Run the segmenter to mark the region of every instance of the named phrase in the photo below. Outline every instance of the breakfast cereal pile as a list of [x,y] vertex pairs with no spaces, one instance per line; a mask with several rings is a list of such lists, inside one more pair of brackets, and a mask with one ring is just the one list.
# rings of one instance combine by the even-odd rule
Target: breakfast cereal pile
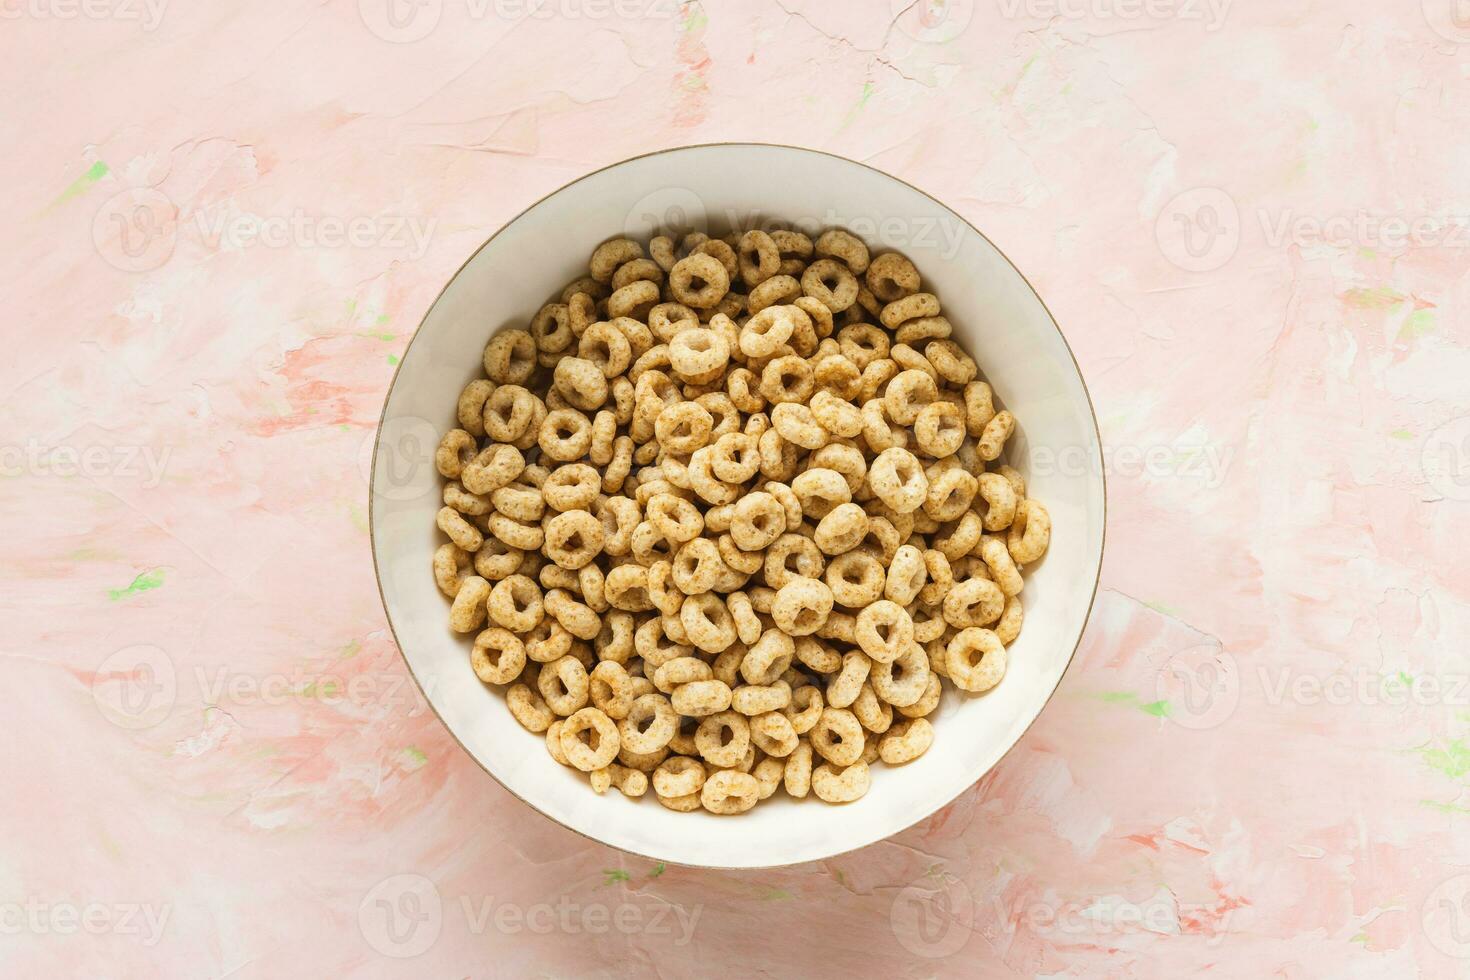
[[552,758],[587,773],[596,792],[647,793],[673,810],[741,814],[778,791],[844,804],[869,791],[871,763],[904,764],[930,749],[943,678],[965,693],[990,690],[1006,672],[1006,647],[1022,629],[1022,567],[1043,557],[1051,521],[1015,469],[997,462],[1017,423],[1001,410],[910,260],[895,251],[872,256],[860,238],[836,228],[815,238],[789,230],[709,237],[613,239],[594,250],[587,271],[521,328],[497,333],[483,351],[484,374],[458,396],[458,422],[437,448],[436,465],[446,481],[436,523],[448,540],[434,553],[434,576],[451,603],[450,627],[474,637],[470,663],[483,683],[504,687],[508,709],[525,728],[544,735]]

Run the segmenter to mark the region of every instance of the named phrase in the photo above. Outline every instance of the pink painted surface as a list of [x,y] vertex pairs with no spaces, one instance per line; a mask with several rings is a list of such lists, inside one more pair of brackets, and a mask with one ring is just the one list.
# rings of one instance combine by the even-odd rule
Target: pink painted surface
[[[1312,4],[1017,0],[858,3],[547,0],[536,17],[512,0],[432,0],[388,14],[383,1],[305,3],[25,0],[4,6],[0,182],[8,356],[0,368],[4,523],[1,771],[11,795],[0,813],[0,971],[9,976],[673,976],[721,962],[734,974],[874,973],[909,977],[1470,977],[1470,550],[1470,190],[1470,19],[1453,20],[1454,0]],[[800,143],[867,161],[933,192],[979,226],[1025,270],[1064,328],[1089,381],[1110,455],[1110,545],[1094,620],[1061,691],[1019,747],[956,805],[892,840],[818,865],[744,875],[660,868],[576,838],[511,799],[458,749],[409,684],[381,611],[367,551],[365,459],[395,360],[443,283],[482,240],[531,201],[589,169],[657,147],[733,138]]]

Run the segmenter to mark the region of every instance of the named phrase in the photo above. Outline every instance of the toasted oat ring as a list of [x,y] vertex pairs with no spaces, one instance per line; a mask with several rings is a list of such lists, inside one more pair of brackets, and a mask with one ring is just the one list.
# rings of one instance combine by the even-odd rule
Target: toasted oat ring
[[457,402],[456,415],[461,428],[477,438],[484,435],[482,414],[484,403],[493,392],[495,385],[486,379],[476,379],[468,383],[461,393]]
[[991,577],[1004,595],[1011,596],[1020,593],[1023,586],[1023,579],[1017,566],[1010,554],[1005,540],[998,535],[983,535],[980,545],[980,555],[988,569]]
[[659,764],[654,770],[651,780],[656,794],[661,797],[680,797],[699,793],[707,778],[705,767],[700,760],[686,756],[671,756]]
[[645,612],[654,606],[650,581],[650,569],[636,563],[615,566],[606,575],[603,588],[604,599],[613,608],[627,612]]
[[848,502],[837,505],[821,517],[812,539],[826,555],[842,555],[857,547],[867,533],[870,520],[860,505]]
[[942,315],[919,317],[907,321],[897,328],[894,334],[895,341],[900,344],[915,346],[929,340],[945,340],[951,336],[953,329],[949,320]]
[[779,589],[772,607],[772,615],[779,629],[794,637],[808,635],[817,631],[826,620],[832,609],[833,603],[832,593],[825,583],[816,578],[794,577]]
[[809,733],[810,742],[815,752],[828,762],[840,766],[847,766],[857,762],[862,754],[866,740],[864,730],[855,715],[849,709],[830,707],[824,709],[820,717]]
[[557,353],[566,349],[574,339],[570,323],[570,314],[567,306],[562,303],[548,303],[541,308],[531,321],[529,331],[539,351],[549,353]]
[[869,465],[868,482],[875,495],[893,510],[901,514],[911,513],[922,506],[928,495],[928,480],[922,468],[913,454],[902,448],[892,447],[881,452]]
[[730,347],[725,337],[715,330],[699,328],[683,330],[669,342],[669,358],[672,369],[687,381],[701,383],[716,381],[723,375],[730,358]]
[[461,429],[450,429],[442,438],[436,450],[435,463],[439,473],[447,479],[457,479],[461,477],[463,469],[475,459],[477,451],[475,437],[468,431]]
[[928,656],[924,648],[916,643],[910,642],[900,655],[892,661],[875,663],[870,673],[869,682],[874,693],[885,702],[896,707],[909,706],[920,700],[927,690],[930,672]]
[[556,716],[535,691],[524,683],[515,683],[506,691],[506,702],[511,715],[527,730],[538,734],[546,731],[552,723],[556,721]]
[[697,507],[687,499],[670,493],[660,493],[650,498],[646,510],[647,518],[672,542],[679,545],[698,537],[704,529],[704,519]]
[[761,798],[761,786],[758,780],[750,774],[733,770],[721,770],[710,776],[705,782],[700,792],[700,804],[709,812],[724,815],[744,813],[754,807]]
[[761,715],[772,712],[778,712],[789,704],[791,693],[790,685],[785,680],[778,680],[774,683],[767,685],[743,685],[732,690],[732,709],[753,719]]
[[487,599],[491,593],[491,587],[487,581],[477,576],[466,576],[462,582],[452,602],[449,618],[451,629],[462,634],[475,631],[483,624],[487,611]]
[[817,256],[835,258],[843,260],[854,274],[863,274],[869,266],[869,250],[863,241],[845,230],[832,229],[823,233],[815,242],[815,252]]
[[512,329],[502,331],[490,339],[483,351],[482,366],[489,379],[497,385],[509,384],[520,385],[530,378],[537,365],[537,345],[532,335],[522,330]]
[[998,473],[983,473],[978,478],[977,492],[986,507],[982,520],[984,530],[993,532],[1003,530],[1011,526],[1016,518],[1019,501],[1013,485],[1006,477]]
[[914,421],[914,434],[917,445],[927,454],[938,460],[958,452],[966,436],[964,416],[959,407],[949,401],[935,401],[923,407]]
[[668,699],[661,694],[649,693],[635,698],[627,714],[617,725],[622,746],[638,753],[653,753],[667,745],[677,730],[678,721],[673,708]]
[[1049,544],[1051,525],[1049,514],[1044,506],[1034,499],[1027,499],[1019,506],[1007,536],[1007,547],[1011,557],[1016,564],[1027,564],[1039,560],[1046,551]]
[[874,556],[862,551],[849,551],[832,559],[827,566],[824,578],[833,595],[835,603],[850,609],[859,609],[876,600],[883,594],[885,577],[882,564]]
[[[720,767],[735,767],[741,764],[750,746],[750,733],[748,720],[737,712],[725,710],[704,718],[696,729],[695,744],[700,755],[708,764]],[[727,742],[723,736],[727,730],[731,734]]]
[[944,621],[959,629],[986,626],[996,621],[1003,611],[1005,596],[1000,588],[992,581],[977,577],[955,583],[941,601]]
[[502,685],[511,683],[519,677],[527,662],[524,643],[510,631],[497,627],[491,627],[477,635],[471,653],[471,667],[482,682]]
[[705,592],[697,595],[687,597],[681,605],[680,617],[689,641],[698,649],[711,653],[720,653],[736,641],[737,634],[733,618],[722,600],[712,592]]
[[[560,735],[561,749],[570,764],[581,771],[590,772],[601,769],[612,763],[617,756],[620,746],[619,728],[606,714],[595,708],[582,708],[573,714],[563,723]],[[588,738],[587,742],[582,739],[584,733]]]
[[592,362],[609,380],[628,373],[633,360],[632,347],[626,335],[615,324],[605,321],[599,321],[588,326],[579,341],[577,358]]
[[436,513],[436,525],[456,546],[469,553],[477,552],[483,543],[483,536],[479,530],[468,522],[463,515],[451,507],[445,506]]
[[663,448],[670,453],[691,454],[707,445],[713,426],[713,418],[704,407],[694,401],[680,401],[663,407],[655,422],[655,433]]
[[678,261],[669,272],[668,287],[674,299],[684,305],[698,309],[709,309],[715,307],[729,292],[730,276],[722,263],[713,256],[703,253],[694,253]]
[[569,716],[587,705],[589,694],[589,681],[586,669],[577,656],[567,655],[543,667],[537,678],[537,689],[548,706],[557,714],[564,717]]
[[595,666],[589,677],[589,697],[594,706],[615,721],[627,718],[634,700],[632,679],[625,668],[615,661],[604,659]]
[[914,601],[926,582],[927,574],[922,551],[912,545],[904,544],[897,549],[888,567],[884,593],[885,597],[905,607]]
[[521,634],[528,633],[540,623],[545,614],[545,610],[541,590],[532,579],[524,575],[516,574],[499,581],[490,592],[487,606],[490,618],[495,623],[515,633]]
[[[763,368],[759,388],[762,397],[771,404],[788,403],[798,403],[804,408],[814,389],[812,368],[806,359],[790,354],[771,359]],[[771,418],[774,424],[774,410]]]
[[[864,425],[861,408],[825,389],[819,388],[811,396],[809,405],[811,413],[821,427],[836,436],[849,439],[857,437],[863,431]],[[827,360],[851,365],[845,358],[838,356]]]
[[741,550],[756,552],[765,550],[787,530],[786,511],[769,492],[758,491],[743,497],[735,503],[729,531],[734,542]]
[[962,468],[956,467],[941,474],[930,482],[923,508],[923,513],[936,522],[944,522],[956,520],[969,513],[977,491],[977,479]]
[[792,692],[791,699],[786,708],[782,709],[785,716],[791,723],[793,730],[798,736],[807,734],[819,719],[825,706],[821,691],[817,686],[807,685],[798,688]]
[[918,292],[921,284],[920,274],[908,258],[897,252],[887,252],[873,257],[866,273],[866,285],[877,300],[886,304]]
[[892,342],[884,330],[872,324],[859,323],[846,326],[837,335],[841,353],[864,372],[873,363],[887,359]]
[[822,574],[826,563],[821,551],[811,539],[799,534],[788,532],[779,537],[767,550],[763,571],[768,586],[778,590],[796,577],[814,578]]
[[868,657],[877,663],[890,663],[899,657],[914,644],[914,631],[912,619],[906,610],[891,600],[881,599],[858,612],[854,635],[859,645]]
[[806,268],[800,280],[803,293],[821,302],[834,313],[839,313],[851,307],[856,302],[858,294],[858,282],[850,269],[841,262],[831,259],[819,259]]
[[596,282],[604,285],[610,283],[616,270],[623,264],[643,257],[644,253],[639,243],[628,238],[617,238],[602,243],[594,251],[589,261],[589,272]]
[[794,305],[794,301],[802,296],[801,285],[793,276],[778,274],[767,279],[751,290],[746,300],[747,306],[752,315],[770,306],[777,305]]
[[488,437],[497,442],[516,444],[529,433],[533,445],[538,432],[541,412],[538,408],[544,409],[539,400],[525,388],[515,384],[501,384],[486,402],[483,417],[484,426]]
[[674,583],[685,595],[694,595],[710,591],[726,566],[720,557],[716,543],[708,538],[697,537],[681,546],[672,560],[672,575]]
[[777,709],[755,716],[750,722],[752,742],[758,749],[774,759],[786,758],[795,750],[799,742],[799,737],[790,720]]
[[739,349],[748,358],[763,358],[775,356],[791,337],[798,323],[792,312],[802,312],[794,306],[769,306],[749,318],[739,331]]
[[601,490],[601,477],[593,466],[581,463],[560,466],[542,483],[541,492],[546,503],[559,512],[588,510],[594,505]]
[[795,650],[795,645],[791,637],[778,629],[767,629],[749,648],[739,666],[740,674],[748,684],[765,686],[775,683],[791,665]]
[[780,272],[781,261],[779,248],[770,234],[758,229],[752,229],[741,236],[737,251],[737,257],[741,277],[747,287],[755,287]]
[[787,759],[783,775],[783,784],[788,794],[796,799],[803,799],[809,794],[812,769],[812,749],[808,741],[802,740]]
[[982,459],[988,462],[998,458],[1004,447],[1006,442],[1014,432],[1015,419],[1011,412],[1003,410],[994,415],[985,425],[979,438],[978,451]]
[[585,510],[575,510],[557,514],[548,521],[545,530],[543,551],[557,566],[574,571],[586,566],[602,553],[604,538],[604,529],[601,521]]
[[884,410],[887,417],[897,424],[905,426],[914,425],[921,411],[937,399],[938,393],[934,379],[923,371],[915,370],[904,370],[897,374],[887,385],[883,399]]
[[471,560],[470,553],[450,541],[439,546],[434,553],[432,564],[436,584],[446,597],[452,599],[456,596],[466,577],[470,574]]
[[879,756],[888,765],[901,765],[911,761],[924,754],[934,742],[934,729],[927,719],[919,717],[892,727],[879,743]]
[[591,360],[577,356],[567,356],[559,360],[553,372],[552,389],[561,395],[570,406],[585,411],[594,411],[606,403],[610,391],[608,379],[600,366]]
[[907,321],[922,317],[931,317],[940,315],[940,305],[937,298],[931,293],[920,292],[906,296],[885,305],[879,315],[880,322],[890,330],[894,330]]
[[961,689],[975,693],[991,689],[1003,678],[1007,664],[1006,649],[992,630],[979,627],[968,627],[957,634],[947,645],[945,666],[950,679]]

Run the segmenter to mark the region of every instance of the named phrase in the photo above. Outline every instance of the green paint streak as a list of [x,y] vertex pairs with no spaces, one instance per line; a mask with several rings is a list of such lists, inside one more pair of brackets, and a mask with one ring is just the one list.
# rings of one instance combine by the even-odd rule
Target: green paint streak
[[89,190],[96,182],[109,173],[109,168],[104,162],[98,161],[64,190],[48,207],[54,207],[77,197]]
[[761,901],[786,901],[791,900],[794,896],[789,892],[784,889],[772,886],[763,886],[758,896]]
[[1390,435],[1392,438],[1406,441],[1411,440],[1415,437],[1413,432],[1409,430],[1400,428],[1392,431]]
[[1121,704],[1136,708],[1154,717],[1168,717],[1170,710],[1170,704],[1165,700],[1145,703],[1133,692],[1122,691],[1118,692],[1101,692],[1094,696],[1107,703]]
[[1435,330],[1435,324],[1432,310],[1426,309],[1413,311],[1406,319],[1404,324],[1400,329],[1396,339],[1400,341],[1412,341]]
[[396,366],[399,362],[399,358],[393,354],[389,354],[387,357],[387,361],[390,366]]
[[379,314],[375,321],[375,325],[382,325],[388,323],[390,318],[387,314]]
[[416,770],[427,764],[428,759],[425,753],[416,746],[411,745],[403,748],[399,753],[405,758],[406,766],[410,771]]
[[656,864],[649,874],[649,877],[659,877],[665,872],[666,868],[664,863],[661,862]]
[[864,82],[863,88],[859,98],[845,116],[839,127],[839,131],[847,128],[864,108],[874,92],[874,85],[870,82]]
[[1422,759],[1431,768],[1452,779],[1460,779],[1470,773],[1470,750],[1461,739],[1456,739],[1443,749],[1427,748],[1419,750]]
[[1377,259],[1377,252],[1373,248],[1361,247],[1358,250],[1359,257],[1370,260]]
[[1371,289],[1351,289],[1344,296],[1344,302],[1348,305],[1356,308],[1374,310],[1387,310],[1399,305],[1406,297],[1402,294],[1387,287],[1378,287]]
[[348,516],[354,526],[360,531],[366,533],[370,530],[366,516],[358,503],[354,502],[348,506]]
[[1349,942],[1366,945],[1368,941],[1368,937],[1366,933],[1360,932],[1350,938]]
[[162,568],[155,568],[139,574],[134,579],[127,587],[122,589],[108,590],[108,595],[111,600],[116,601],[144,592],[161,587],[164,583],[164,574]]
[[362,646],[360,639],[353,639],[339,649],[338,653],[339,659],[349,659],[356,656],[361,650]]
[[1159,601],[1149,601],[1144,604],[1149,608],[1168,616],[1175,618],[1179,618],[1178,610]]
[[1421,806],[1445,813],[1454,814],[1470,814],[1470,807],[1464,807],[1432,800],[1422,799],[1419,802]]
[[620,882],[625,882],[630,880],[630,876],[627,871],[620,869],[603,869],[604,879],[603,885],[609,885]]
[[374,339],[386,342],[394,340],[396,337],[395,333],[388,332],[360,331],[355,334],[356,336],[368,339]]
[[688,33],[703,29],[708,25],[708,20],[701,4],[694,4],[689,6],[689,10],[682,24],[683,30]]

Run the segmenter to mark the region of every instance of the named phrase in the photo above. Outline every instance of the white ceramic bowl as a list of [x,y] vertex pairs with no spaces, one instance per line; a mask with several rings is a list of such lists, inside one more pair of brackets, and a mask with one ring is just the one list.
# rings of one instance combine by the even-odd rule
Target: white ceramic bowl
[[[425,317],[402,360],[389,392],[372,462],[371,535],[380,589],[394,635],[425,696],[456,739],[503,786],[553,820],[587,837],[653,859],[695,866],[743,868],[783,865],[825,858],[883,839],[934,813],[983,776],[1022,735],[1054,692],[1078,644],[1097,588],[1104,539],[1105,497],[1099,438],[1089,397],[1070,350],[1041,300],[1003,254],[957,214],[915,188],[865,165],[816,151],[759,144],[719,144],[674,149],[631,159],[581,178],[531,206],[486,242],[451,280]],[[469,666],[468,640],[449,632],[446,603],[430,573],[441,482],[430,460],[439,434],[453,426],[458,390],[479,373],[486,338],[507,325],[521,326],[567,282],[585,273],[587,256],[600,241],[624,232],[644,241],[665,226],[737,228],[783,218],[806,230],[843,224],[865,236],[874,252],[894,247],[911,257],[999,398],[1020,420],[1008,457],[1027,475],[1029,494],[1046,503],[1054,524],[1049,554],[1026,572],[1024,629],[1010,649],[1008,674],[998,687],[981,697],[948,693],[935,721],[936,743],[921,759],[902,767],[875,766],[868,795],[841,808],[779,794],[738,818],[668,811],[649,796],[639,801],[593,794],[584,775],[554,763],[539,737],[522,729],[507,712],[502,693],[480,684]]]

